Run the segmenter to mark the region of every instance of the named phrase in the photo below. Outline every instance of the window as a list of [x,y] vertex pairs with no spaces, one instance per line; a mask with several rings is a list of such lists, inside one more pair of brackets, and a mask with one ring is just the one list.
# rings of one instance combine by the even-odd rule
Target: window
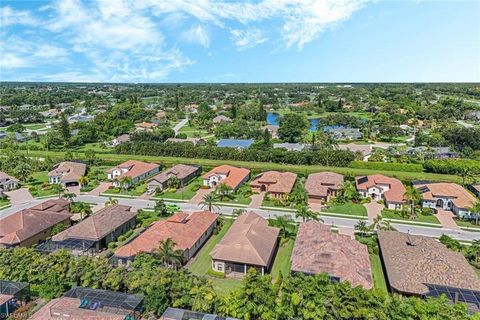
[[220,263],[218,263],[217,266],[217,270],[219,271],[223,271],[223,265]]

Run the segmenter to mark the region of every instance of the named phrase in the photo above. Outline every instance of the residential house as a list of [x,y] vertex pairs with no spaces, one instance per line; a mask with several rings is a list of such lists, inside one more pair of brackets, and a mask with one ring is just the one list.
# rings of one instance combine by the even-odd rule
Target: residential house
[[422,207],[427,208],[431,208],[437,210],[446,210],[451,211],[461,218],[474,218],[474,215],[470,212],[470,208],[474,205],[477,200],[474,196],[460,185],[453,183],[427,183],[423,184],[418,184],[414,186],[420,192]]
[[61,112],[57,109],[55,108],[53,108],[46,111],[39,112],[42,116],[52,118],[57,117]]
[[27,303],[30,299],[30,291],[29,284],[20,282],[8,281],[4,280],[0,280],[0,317],[3,319],[9,319],[12,314],[19,308]]
[[112,140],[111,144],[110,145],[111,147],[115,147],[123,143],[128,142],[130,141],[131,137],[129,134],[125,134],[121,135]]
[[214,125],[217,125],[221,123],[230,123],[233,121],[230,118],[223,115],[219,115],[212,119]]
[[[135,228],[137,212],[131,210],[130,206],[114,204],[104,208],[69,228],[53,236],[52,241],[57,248],[62,248],[71,249],[75,254],[95,253],[107,248],[108,243],[115,241],[116,238],[130,230]],[[75,242],[76,246],[70,246],[72,242]]]
[[25,209],[12,214],[0,219],[0,247],[12,247],[14,246],[29,247],[47,239],[51,234],[53,227],[59,224],[70,225],[70,221],[71,215],[68,211],[69,202],[61,198],[56,200],[48,200],[29,209]]
[[406,202],[405,196],[406,190],[401,181],[397,179],[382,175],[376,174],[374,175],[356,177],[356,188],[362,197],[370,197],[373,201],[377,201],[383,199],[387,208],[393,210],[401,210]]
[[9,191],[15,189],[19,186],[19,180],[11,176],[4,172],[1,172],[0,170],[0,196],[3,191]]
[[143,296],[136,294],[130,294],[99,289],[95,289],[82,287],[74,287],[65,293],[63,297],[52,299],[32,315],[28,320],[103,320],[141,320]]
[[166,112],[164,111],[160,111],[156,113],[155,118],[159,120],[162,120],[166,118],[167,116]]
[[458,154],[450,149],[449,147],[425,147],[421,146],[419,147],[410,147],[406,149],[406,154],[410,156],[420,156],[426,159],[443,159],[458,158]]
[[263,130],[267,129],[273,138],[278,138],[278,132],[279,126],[277,125],[267,125],[262,128]]
[[368,161],[368,160],[373,152],[373,150],[372,145],[362,145],[351,143],[347,144],[339,144],[336,149],[343,150],[347,150],[355,153],[361,155],[361,159],[364,161]]
[[336,197],[338,189],[340,188],[343,183],[344,179],[343,175],[331,172],[320,172],[318,173],[314,173],[309,175],[305,184],[305,189],[308,195],[309,202],[320,203],[329,201],[332,197]]
[[66,161],[58,164],[54,166],[53,170],[48,173],[49,184],[60,184],[65,187],[74,186],[78,186],[80,177],[84,176],[86,172],[86,164],[77,162]]
[[187,138],[183,139],[177,138],[169,138],[165,141],[167,142],[176,143],[183,143],[188,142],[192,143],[194,146],[201,145],[205,145],[206,143],[206,141],[204,139],[200,138]]
[[357,128],[348,128],[344,127],[334,126],[328,127],[328,126],[324,128],[325,133],[326,132],[332,134],[333,138],[337,140],[358,140],[363,138],[363,133]]
[[71,116],[68,118],[68,122],[71,123],[82,122],[86,122],[90,121],[94,119],[94,117],[93,115],[89,115],[78,114]]
[[153,190],[159,189],[162,190],[168,188],[168,184],[169,180],[173,178],[177,179],[181,187],[187,185],[189,181],[195,177],[199,176],[201,172],[201,168],[199,166],[195,166],[179,164],[171,168],[167,169],[153,177],[152,179],[147,182],[148,189]]
[[159,320],[239,320],[239,319],[228,317],[224,317],[212,314],[208,314],[201,312],[194,311],[176,308],[168,307],[162,315]]
[[233,148],[240,149],[246,149],[252,145],[254,141],[255,140],[249,139],[220,139],[217,144],[217,147]]
[[288,151],[303,151],[305,147],[305,145],[304,144],[296,143],[274,143],[273,146],[273,148],[280,149],[285,149]]
[[[467,294],[473,297],[480,294],[480,279],[465,258],[462,253],[453,251],[435,239],[429,237],[412,235],[395,231],[380,231],[378,234],[379,246],[389,288],[391,292],[410,296],[437,297],[442,293],[453,302],[468,302],[463,300]],[[480,312],[479,305],[467,304],[473,312]]]
[[159,172],[160,170],[160,165],[153,163],[148,163],[135,160],[129,160],[125,162],[108,170],[107,175],[108,179],[113,181],[113,185],[117,188],[122,187],[122,178],[127,177],[131,179],[129,186],[136,184],[142,180]]
[[203,177],[203,185],[211,188],[215,188],[220,184],[224,184],[230,187],[235,191],[245,182],[249,180],[250,174],[250,170],[243,168],[238,168],[233,166],[227,165],[222,165],[213,169],[207,173]]
[[270,198],[284,199],[291,192],[293,188],[297,178],[297,174],[289,172],[269,171],[259,174],[251,183],[251,187],[254,192],[266,192]]
[[268,221],[260,216],[253,212],[248,212],[238,217],[224,236],[220,241],[213,249],[210,254],[212,261],[212,267],[214,271],[223,273],[227,276],[244,276],[249,268],[254,268],[262,275],[270,271],[274,258],[277,249],[279,229],[268,225]]
[[161,241],[171,238],[175,243],[174,249],[182,250],[184,254],[184,263],[191,259],[207,240],[213,232],[216,226],[218,215],[209,211],[199,211],[190,213],[178,212],[172,216],[165,220],[157,221],[137,237],[125,245],[119,248],[115,252],[115,257],[120,264],[127,264],[131,261],[140,253],[151,253],[155,251],[159,248]]
[[293,274],[300,273],[311,275],[327,273],[332,280],[337,281],[348,281],[353,287],[360,286],[366,289],[373,288],[373,281],[369,257],[368,247],[347,235],[332,232],[330,227],[318,221],[308,221],[300,224],[296,238],[291,258],[291,271]]
[[139,123],[135,124],[136,131],[151,131],[157,127],[158,125],[158,124],[150,122],[141,122],[143,123]]

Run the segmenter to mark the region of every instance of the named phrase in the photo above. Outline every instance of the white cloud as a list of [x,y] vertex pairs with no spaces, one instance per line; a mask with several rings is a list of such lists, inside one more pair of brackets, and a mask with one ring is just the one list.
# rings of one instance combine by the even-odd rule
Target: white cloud
[[29,62],[25,58],[14,53],[2,53],[0,56],[0,64],[2,68],[9,69],[14,69],[27,67],[29,66]]
[[259,44],[266,42],[269,39],[262,35],[261,30],[254,28],[250,29],[242,30],[237,29],[231,30],[231,38],[234,43],[239,51],[245,50],[253,47]]
[[12,25],[18,24],[23,25],[35,25],[39,22],[34,18],[32,17],[29,11],[23,11],[15,10],[8,6],[0,8],[0,27],[6,27]]
[[181,35],[182,40],[186,41],[187,42],[199,44],[204,47],[207,48],[209,47],[210,43],[209,35],[204,27],[200,25],[198,25],[193,27],[182,33],[182,37]]

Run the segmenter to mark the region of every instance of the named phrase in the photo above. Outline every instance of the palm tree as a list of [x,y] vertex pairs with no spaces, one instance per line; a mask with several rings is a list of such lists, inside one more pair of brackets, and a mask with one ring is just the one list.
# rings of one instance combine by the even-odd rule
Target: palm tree
[[337,191],[337,200],[341,202],[356,201],[360,198],[358,192],[352,182],[348,181],[344,181]]
[[394,230],[389,221],[383,220],[382,216],[378,216],[373,219],[373,222],[370,227],[371,229],[376,230],[384,231],[389,230]]
[[15,170],[15,176],[23,182],[26,182],[29,178],[32,172],[32,168],[31,167],[28,163],[24,162],[21,163],[15,167],[14,172]]
[[245,213],[246,211],[245,209],[237,208],[236,208],[232,210],[232,216],[237,217]]
[[220,208],[216,205],[215,204],[216,198],[214,194],[213,193],[209,193],[204,195],[202,200],[199,204],[203,207],[202,208],[208,207],[208,211],[212,211],[213,208],[219,209]]
[[78,202],[75,207],[77,212],[80,213],[80,219],[83,220],[85,216],[92,214],[92,210],[89,204],[82,202]]
[[105,207],[108,207],[110,205],[118,204],[118,199],[117,199],[110,197],[109,198],[105,203]]
[[58,194],[58,198],[60,199],[65,190],[64,189],[63,185],[61,184],[54,184],[52,187],[53,191],[57,194]]
[[217,193],[220,199],[220,200],[224,200],[225,198],[229,199],[233,199],[234,197],[233,192],[232,194],[233,189],[229,186],[223,183],[219,185],[217,189]]
[[76,194],[74,193],[65,193],[62,195],[62,199],[63,198],[71,203],[73,202],[73,200],[76,196]]
[[179,179],[175,176],[171,176],[168,180],[167,182],[168,188],[177,189],[179,188],[181,183]]
[[91,181],[90,180],[88,176],[83,176],[79,177],[78,181],[80,185],[80,187],[85,187],[83,186],[89,185],[87,184]]
[[174,249],[176,244],[170,237],[166,239],[161,241],[159,246],[157,250],[155,251],[155,255],[160,262],[167,268],[172,268],[176,270],[182,265],[184,259],[184,255],[182,250]]
[[355,226],[355,230],[358,230],[361,234],[362,238],[369,230],[366,220],[359,220],[357,224]]
[[421,197],[421,196],[418,190],[415,188],[411,186],[407,186],[404,196],[410,203],[410,209],[412,218],[416,219],[415,205],[420,201]]
[[469,210],[474,216],[475,214],[475,223],[478,224],[480,212],[480,201],[476,201],[474,204]]
[[132,183],[132,178],[127,176],[124,176],[119,180],[122,188],[126,191],[128,191]]
[[281,216],[276,216],[275,219],[272,219],[272,224],[280,229],[279,236],[282,240],[283,241],[289,240],[294,238],[295,234],[292,229],[294,228],[294,221],[290,218],[292,217],[288,216],[283,215]]
[[319,213],[309,210],[307,206],[302,205],[298,205],[300,206],[297,206],[297,210],[295,214],[297,219],[298,218],[301,217],[303,222],[305,222],[309,220],[322,221],[322,222],[324,221],[320,218],[319,217]]

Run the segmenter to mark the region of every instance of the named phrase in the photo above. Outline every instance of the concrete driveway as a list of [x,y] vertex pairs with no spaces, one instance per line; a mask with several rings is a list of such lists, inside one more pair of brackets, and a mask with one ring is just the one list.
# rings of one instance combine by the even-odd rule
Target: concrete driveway
[[87,194],[91,195],[98,196],[102,193],[106,191],[113,184],[110,182],[100,182],[99,186],[98,186]]
[[261,207],[265,194],[265,192],[261,192],[258,194],[254,194],[250,197],[251,199],[251,201],[248,207],[252,209],[258,209]]
[[214,191],[216,189],[211,188],[209,189],[199,189],[195,195],[190,199],[188,203],[197,205],[202,201],[204,196]]
[[372,220],[380,215],[381,215],[381,211],[384,209],[384,205],[382,204],[380,204],[374,201],[371,201],[373,202],[363,204],[367,211],[369,221],[374,221]]
[[308,205],[309,209],[315,212],[321,212],[322,208],[326,206],[323,204],[310,201],[308,201]]
[[9,197],[11,205],[15,205],[30,202],[34,199],[30,193],[27,188],[21,188],[19,189],[7,192],[4,193]]
[[437,210],[437,212],[436,216],[439,221],[444,228],[457,230],[460,229],[453,219],[454,215],[451,211],[439,210]]

